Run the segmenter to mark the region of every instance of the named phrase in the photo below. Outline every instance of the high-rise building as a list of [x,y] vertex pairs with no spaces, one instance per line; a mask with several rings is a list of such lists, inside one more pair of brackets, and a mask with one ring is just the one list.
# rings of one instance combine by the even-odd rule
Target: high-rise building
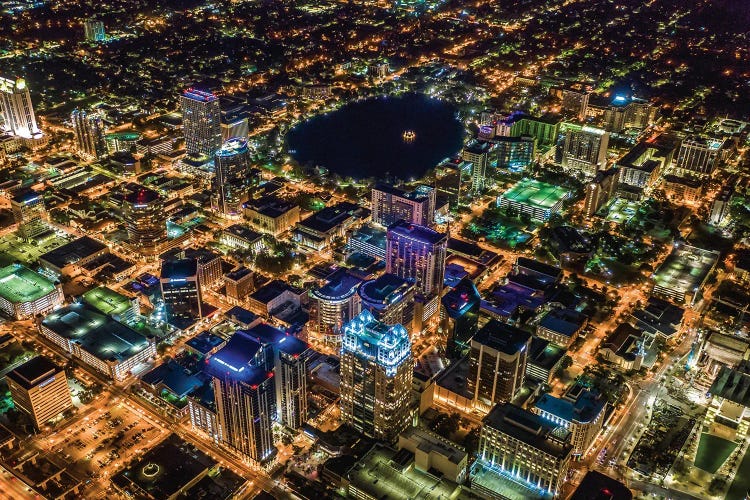
[[125,195],[122,206],[122,214],[128,236],[128,243],[132,249],[144,255],[154,255],[158,254],[167,238],[166,215],[162,198],[158,193],[148,188],[140,186]]
[[[569,433],[541,417],[510,403],[496,405],[483,420],[481,429],[477,463],[474,467],[475,474],[472,480],[472,488],[482,493],[484,487],[481,480],[485,470],[511,478],[532,490],[540,490],[553,497],[557,495],[566,479],[571,456],[571,446],[569,442]],[[482,475],[476,474],[481,469]]]
[[523,384],[526,368],[527,357],[531,342],[531,334],[512,326],[492,319],[470,340],[469,375],[467,381],[468,389],[472,393],[475,403],[489,409],[496,403],[511,401]]
[[212,93],[190,88],[184,91],[181,97],[181,105],[183,117],[183,129],[186,151],[189,155],[198,153],[213,156],[221,147],[222,139],[220,103],[218,97]]
[[37,356],[10,371],[6,376],[10,393],[15,407],[31,417],[37,429],[41,429],[45,424],[73,406],[71,395],[64,370],[48,359],[42,356]]
[[490,163],[490,157],[493,153],[493,146],[490,142],[475,140],[465,146],[462,152],[462,159],[471,163],[471,181],[472,191],[476,193],[485,189],[486,185],[487,170]]
[[88,19],[84,21],[84,34],[87,41],[99,42],[100,41],[105,41],[106,37],[104,23],[101,21],[93,19]]
[[618,168],[610,168],[610,169],[597,172],[593,179],[586,185],[585,197],[584,214],[588,217],[592,216],[605,204],[612,198],[617,189],[619,174]]
[[702,136],[688,136],[682,141],[677,155],[676,166],[677,173],[681,175],[693,175],[704,176],[710,174],[717,165],[724,141]]
[[432,225],[434,221],[436,198],[436,191],[432,187],[424,185],[418,186],[415,190],[408,192],[383,183],[377,183],[372,190],[372,221],[383,226],[388,226],[400,220],[404,220],[408,222],[428,226]]
[[71,119],[73,126],[78,151],[87,158],[100,158],[108,153],[105,138],[103,121],[100,115],[96,113],[87,113],[86,111],[75,109],[71,115]]
[[495,145],[495,155],[497,159],[497,168],[506,169],[516,172],[524,170],[533,162],[536,148],[536,142],[534,138],[530,137],[498,137],[492,141]]
[[579,121],[583,121],[585,118],[589,100],[590,93],[585,90],[578,90],[567,88],[563,88],[561,91],[561,110],[573,113]]
[[564,169],[579,172],[583,175],[590,178],[595,176],[597,172],[605,167],[607,159],[607,151],[609,139],[609,133],[597,128],[568,124],[566,129],[561,162]]
[[196,248],[190,247],[188,248],[176,248],[164,253],[160,257],[161,260],[193,259],[197,261],[198,267],[198,276],[200,280],[201,287],[210,287],[221,281],[223,277],[222,260],[220,255],[212,251],[202,247]]
[[46,213],[43,195],[33,190],[19,190],[12,195],[11,202],[11,208],[14,218],[14,222],[18,224],[18,229],[21,236],[26,240],[30,240],[43,233],[50,230],[45,221]]
[[248,200],[248,175],[250,168],[250,153],[247,140],[235,137],[226,141],[216,153],[214,159],[215,173],[213,189],[213,208],[224,216],[237,218],[242,216],[243,210],[242,204]]
[[307,374],[308,344],[297,338],[286,334],[275,343],[275,374],[277,419],[279,423],[293,429],[301,429],[308,419],[308,407]]
[[37,124],[28,86],[23,78],[11,79],[0,76],[0,111],[3,117],[3,130],[8,133],[28,140],[41,138],[42,133]]
[[415,289],[414,284],[393,274],[385,273],[375,279],[369,280],[360,285],[358,292],[361,302],[361,310],[369,311],[375,319],[388,325],[400,324],[411,330],[414,317],[414,301]]
[[201,286],[198,271],[198,262],[194,259],[180,259],[178,260],[167,260],[162,263],[160,281],[162,297],[164,301],[167,321],[171,324],[179,328],[191,325],[198,319],[203,317],[203,309]]
[[390,326],[378,321],[367,311],[363,311],[345,326],[341,352],[341,391],[340,406],[343,420],[367,436],[388,442],[394,442],[400,433],[411,424],[412,416],[411,387],[414,366],[408,332],[400,325]]
[[206,372],[213,377],[214,393],[218,426],[219,441],[243,456],[258,463],[264,463],[272,460],[277,451],[274,445],[272,427],[275,397],[274,372],[255,365],[255,357],[259,349],[259,343],[246,332],[238,330],[223,348],[208,359]]
[[340,344],[343,326],[360,313],[361,309],[360,295],[357,293],[362,280],[350,274],[343,269],[336,272],[325,285],[316,290],[310,292],[311,315],[309,324],[312,331],[323,341],[336,344]]
[[481,304],[481,298],[475,284],[466,276],[457,285],[442,296],[440,313],[442,329],[447,336],[446,351],[449,357],[454,358],[461,357],[468,350],[470,339],[477,333],[478,327],[479,312]]
[[387,233],[386,260],[386,271],[414,283],[417,294],[426,297],[432,297],[440,294],[443,289],[443,285],[448,237],[446,233],[441,233],[427,227],[401,221],[389,226]]

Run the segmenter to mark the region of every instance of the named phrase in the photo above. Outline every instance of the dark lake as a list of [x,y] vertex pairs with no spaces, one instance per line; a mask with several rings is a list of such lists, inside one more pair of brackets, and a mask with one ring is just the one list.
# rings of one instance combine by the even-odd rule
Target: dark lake
[[445,158],[459,152],[463,144],[464,127],[456,117],[456,109],[448,103],[420,94],[407,94],[402,96],[391,96],[368,99],[347,104],[335,111],[313,117],[290,130],[286,137],[287,148],[292,157],[302,165],[321,166],[343,177],[350,176],[358,179],[372,177],[382,179],[390,175],[403,179],[418,178]]

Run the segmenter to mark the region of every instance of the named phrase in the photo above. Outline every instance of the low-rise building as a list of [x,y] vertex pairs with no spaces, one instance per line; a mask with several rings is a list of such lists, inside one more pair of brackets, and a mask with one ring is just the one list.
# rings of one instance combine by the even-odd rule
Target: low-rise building
[[244,214],[245,218],[254,229],[263,233],[271,234],[276,237],[287,231],[291,231],[300,220],[300,207],[294,203],[288,202],[273,195],[267,195],[257,199],[250,199],[244,206]]
[[64,303],[64,297],[61,285],[19,264],[12,264],[0,269],[0,310],[12,318],[19,320],[24,319],[47,312]]
[[568,348],[588,324],[588,320],[587,316],[572,309],[550,309],[540,320],[536,329],[536,335],[543,339],[549,340],[558,345]]
[[436,471],[451,481],[459,484],[463,483],[466,478],[468,456],[465,450],[449,440],[426,430],[416,427],[411,427],[399,435],[397,446],[398,450],[406,449],[415,455],[415,467],[425,473]]
[[107,376],[117,381],[125,379],[133,368],[156,355],[156,343],[154,338],[148,338],[129,327],[103,314],[89,305],[81,303],[75,303],[56,310],[46,316],[39,326],[41,334],[68,352]]
[[294,240],[304,247],[317,251],[328,248],[335,238],[344,238],[347,231],[357,222],[365,217],[365,210],[353,203],[347,202],[341,202],[336,205],[325,208],[311,215],[298,223],[293,232]]

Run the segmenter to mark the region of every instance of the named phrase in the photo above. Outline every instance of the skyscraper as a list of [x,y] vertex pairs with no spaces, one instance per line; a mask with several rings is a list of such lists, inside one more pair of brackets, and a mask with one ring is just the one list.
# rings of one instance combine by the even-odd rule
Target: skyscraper
[[275,361],[274,368],[275,374],[277,418],[278,422],[293,429],[300,429],[308,419],[307,390],[307,353],[309,346],[301,340],[290,335],[285,335],[278,340],[275,345]]
[[208,359],[206,372],[213,377],[213,383],[219,432],[219,441],[243,456],[258,463],[263,463],[272,459],[277,452],[273,441],[272,424],[275,395],[274,384],[274,373],[254,364],[260,344],[245,331],[237,331],[222,349]]
[[386,264],[388,273],[392,273],[415,284],[417,294],[426,297],[437,296],[443,289],[448,235],[426,227],[401,221],[389,226],[387,233]]
[[531,335],[524,331],[496,320],[490,320],[470,341],[469,374],[467,378],[468,389],[473,395],[474,403],[488,409],[498,402],[506,402],[512,400],[518,391],[522,387],[525,375],[526,363],[531,341]]
[[162,263],[160,281],[162,296],[164,301],[167,321],[171,324],[179,328],[191,325],[198,319],[203,317],[201,284],[199,277],[197,259],[180,259],[178,260],[167,260]]
[[184,91],[181,97],[181,105],[183,116],[183,129],[185,140],[186,151],[189,155],[198,153],[213,156],[220,148],[222,143],[221,124],[221,111],[218,97],[212,93],[190,88]]
[[475,284],[466,276],[441,298],[441,321],[443,332],[447,333],[446,351],[449,357],[456,358],[461,357],[468,349],[470,340],[478,330],[478,323],[481,298]]
[[226,141],[216,153],[214,158],[215,172],[213,189],[212,204],[216,211],[228,217],[242,217],[242,205],[248,198],[248,190],[247,179],[250,167],[250,158],[247,140],[235,137]]
[[13,135],[19,136],[24,139],[41,139],[42,133],[37,124],[29,90],[23,78],[11,79],[0,76],[0,111],[3,117],[3,130]]
[[71,115],[71,119],[73,126],[78,151],[83,155],[89,158],[99,158],[107,154],[107,150],[104,132],[104,125],[101,116],[95,113],[90,114],[83,110],[75,109]]
[[676,164],[676,168],[679,174],[684,175],[693,175],[704,176],[710,174],[719,162],[723,141],[703,136],[692,135],[685,138],[681,143],[677,157]]
[[66,410],[73,407],[70,390],[67,383],[65,372],[61,368],[45,357],[37,356],[10,371],[6,376],[9,390],[15,407],[31,417],[37,429],[41,428],[44,424]]
[[125,195],[122,207],[122,214],[128,236],[128,242],[132,249],[144,255],[153,255],[158,254],[167,237],[166,220],[161,196],[156,192],[148,188],[140,186]]
[[428,226],[433,225],[436,200],[436,190],[429,186],[422,185],[410,192],[405,191],[383,183],[377,183],[372,190],[372,221],[383,226],[388,226],[400,220],[404,220],[408,222]]
[[578,172],[589,178],[594,177],[598,171],[603,169],[606,165],[609,133],[601,129],[585,126],[577,126],[570,123],[566,131],[562,155],[562,166],[566,169]]
[[414,364],[411,352],[411,343],[406,329],[400,325],[389,326],[376,320],[369,311],[363,311],[345,326],[341,352],[341,397],[340,401],[342,418],[357,430],[368,436],[388,442],[394,442],[400,433],[409,426],[412,418],[411,388]]

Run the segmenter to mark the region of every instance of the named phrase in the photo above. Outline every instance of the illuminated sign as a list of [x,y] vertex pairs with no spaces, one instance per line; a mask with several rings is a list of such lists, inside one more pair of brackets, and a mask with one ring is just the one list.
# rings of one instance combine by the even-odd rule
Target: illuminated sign
[[37,386],[40,388],[42,388],[46,386],[55,381],[55,377],[54,375]]

